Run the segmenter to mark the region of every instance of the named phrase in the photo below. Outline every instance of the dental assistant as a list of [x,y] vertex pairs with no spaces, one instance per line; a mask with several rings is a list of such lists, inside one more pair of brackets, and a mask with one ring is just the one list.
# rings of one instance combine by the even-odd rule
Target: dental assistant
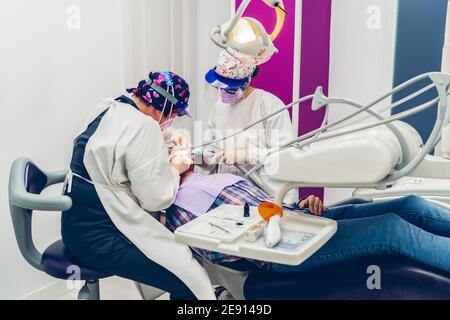
[[[286,105],[274,95],[264,90],[255,88],[251,84],[252,79],[256,77],[259,71],[259,67],[237,52],[232,55],[226,51],[221,51],[216,67],[210,70],[205,77],[206,81],[217,90],[219,99],[211,110],[206,137],[206,143],[229,135],[277,111]],[[250,170],[254,165],[263,160],[271,149],[293,140],[297,137],[287,110],[273,117],[242,134],[225,142],[212,151],[217,153],[212,158],[204,157],[207,170],[213,173],[228,173],[243,176],[242,172],[233,165],[238,164],[245,170]],[[277,183],[261,175],[259,177],[272,192],[277,189]],[[295,191],[288,194],[288,200],[294,201],[296,197]],[[212,153],[210,148],[207,153]]]
[[[192,164],[176,156],[170,156],[162,131],[168,128],[175,117],[189,115],[187,110],[190,94],[188,84],[179,76],[171,72],[151,72],[148,79],[140,82],[136,88],[128,90],[130,94],[102,101],[92,112],[75,141],[69,175],[66,181],[65,194],[71,197],[73,204],[72,208],[62,214],[62,236],[65,245],[72,256],[88,266],[161,289],[171,294],[172,299],[216,299],[210,281],[204,269],[196,262],[188,246],[175,242],[172,233],[150,214],[171,207],[179,188],[180,176]],[[177,145],[181,141],[174,139],[173,143]]]

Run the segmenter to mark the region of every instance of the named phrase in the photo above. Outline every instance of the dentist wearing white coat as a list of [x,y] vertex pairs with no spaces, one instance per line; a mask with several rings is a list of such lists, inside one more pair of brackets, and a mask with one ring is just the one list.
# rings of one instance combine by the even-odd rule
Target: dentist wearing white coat
[[[220,53],[217,65],[206,74],[205,78],[207,82],[217,90],[219,98],[216,104],[212,106],[205,142],[213,141],[228,136],[286,106],[278,97],[268,92],[251,86],[252,79],[257,76],[259,68],[251,59],[236,52],[232,55],[225,50]],[[244,175],[235,165],[239,166],[247,171],[260,161],[263,161],[268,153],[275,148],[296,138],[295,132],[288,111],[284,111],[240,135],[212,148],[208,148],[204,154],[202,166],[212,173],[229,173],[239,175]],[[279,186],[277,182],[270,179],[270,174],[263,170],[258,171],[259,179],[263,184],[267,192],[273,193]],[[294,201],[298,200],[297,192],[293,191],[287,195],[287,201]]]
[[[193,257],[189,247],[175,242],[173,234],[150,214],[165,209],[173,204],[179,187],[180,175],[190,167],[191,160],[169,154],[162,132],[170,126],[173,118],[177,116],[189,115],[186,109],[189,99],[189,85],[181,78],[172,72],[150,73],[148,79],[140,82],[137,88],[128,90],[130,94],[103,101],[93,111],[75,141],[70,171],[64,192],[73,199],[73,207],[62,215],[62,233],[64,244],[74,257],[88,266],[161,289],[170,293],[172,299],[216,299],[211,283],[205,271]],[[182,138],[172,140],[175,145],[183,144]]]

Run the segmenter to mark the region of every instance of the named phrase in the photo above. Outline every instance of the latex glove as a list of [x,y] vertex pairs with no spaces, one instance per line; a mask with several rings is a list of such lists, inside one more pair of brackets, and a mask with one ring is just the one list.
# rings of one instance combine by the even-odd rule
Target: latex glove
[[264,242],[266,247],[268,248],[272,248],[274,247],[280,242],[281,238],[281,234],[280,221],[281,217],[280,215],[276,215],[272,217],[271,217],[264,231]]
[[192,146],[191,142],[184,136],[180,134],[175,134],[171,137],[171,141],[176,147],[183,148],[191,148]]
[[304,209],[307,208],[313,214],[318,216],[322,216],[322,215],[327,209],[323,204],[320,198],[317,197],[313,195],[311,195],[305,199],[301,201],[300,200],[299,207],[300,209]]
[[184,136],[179,134],[174,136],[170,139],[171,145],[169,149],[169,154],[171,157],[180,156],[184,156],[192,158],[191,153],[192,155],[192,145],[188,139]]
[[170,141],[171,140],[173,135],[174,135],[175,129],[171,127],[169,128],[168,128],[163,131],[162,130],[163,137],[166,142],[166,143]]
[[191,146],[189,139],[184,136],[181,131],[176,129],[172,127],[170,127],[162,132],[164,139],[167,144],[171,144],[177,146],[177,147],[186,146]]
[[180,175],[188,171],[193,164],[193,159],[181,152],[177,152],[175,151],[170,154],[169,159],[170,162],[173,168],[174,168],[178,171]]
[[208,165],[215,165],[221,163],[219,162],[223,162],[224,152],[222,151],[218,151],[216,152],[212,150],[205,150],[202,154],[203,158],[203,162]]
[[245,164],[256,164],[254,155],[252,150],[250,149],[230,149],[224,151],[223,161],[226,165]]

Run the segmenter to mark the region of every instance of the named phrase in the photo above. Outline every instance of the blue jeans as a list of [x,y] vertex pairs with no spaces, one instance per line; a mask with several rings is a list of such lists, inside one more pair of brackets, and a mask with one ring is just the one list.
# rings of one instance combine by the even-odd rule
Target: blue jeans
[[364,256],[390,254],[404,256],[445,271],[450,272],[450,212],[435,205],[418,196],[408,196],[396,200],[356,205],[348,205],[329,209],[323,216],[337,221],[338,229],[335,235],[320,249],[303,263],[298,266],[292,266],[273,264],[272,269],[276,272],[286,273],[303,271]]

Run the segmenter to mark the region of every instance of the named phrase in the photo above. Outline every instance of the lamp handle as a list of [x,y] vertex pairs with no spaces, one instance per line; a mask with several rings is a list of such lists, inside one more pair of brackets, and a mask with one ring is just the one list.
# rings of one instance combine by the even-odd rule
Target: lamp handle
[[[277,18],[276,26],[275,27],[271,35],[270,34],[270,39],[272,42],[276,40],[280,34],[282,30],[285,23],[286,13],[284,5],[282,1],[280,1],[278,5],[275,7]],[[265,3],[272,7],[272,5],[270,5],[267,1],[269,0],[264,0]]]

